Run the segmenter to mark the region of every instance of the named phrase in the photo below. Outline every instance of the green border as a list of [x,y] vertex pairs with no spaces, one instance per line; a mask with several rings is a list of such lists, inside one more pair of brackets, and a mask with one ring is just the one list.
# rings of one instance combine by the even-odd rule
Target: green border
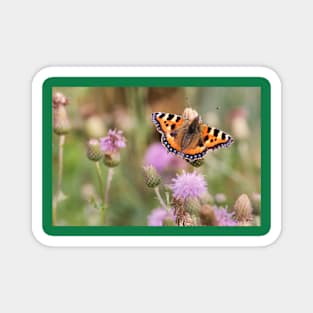
[[[42,187],[43,197],[43,229],[47,235],[83,236],[163,236],[167,235],[174,236],[217,236],[245,236],[250,235],[257,236],[264,235],[269,232],[271,223],[270,218],[270,189],[271,185],[270,172],[270,158],[271,154],[270,149],[271,136],[270,123],[271,119],[270,84],[267,80],[261,77],[142,77],[53,77],[47,79],[43,84],[43,111],[42,122],[43,140],[42,145],[43,149],[42,153],[43,159],[43,183]],[[261,87],[261,193],[262,205],[261,226],[238,227],[222,226],[203,227],[199,226],[193,227],[171,227],[131,226],[52,226],[52,219],[52,104],[52,87],[82,87],[84,86],[101,87],[109,86],[130,87],[130,86],[189,87],[195,86],[200,87]]]

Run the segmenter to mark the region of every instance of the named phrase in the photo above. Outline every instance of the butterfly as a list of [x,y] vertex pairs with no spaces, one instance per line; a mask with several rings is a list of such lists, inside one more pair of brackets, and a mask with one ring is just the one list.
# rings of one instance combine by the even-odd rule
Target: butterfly
[[172,153],[184,159],[189,162],[192,162],[196,160],[203,159],[209,150],[214,150],[223,147],[229,147],[234,141],[232,137],[223,131],[217,128],[208,126],[202,122],[200,116],[197,115],[191,119],[189,119],[184,116],[170,113],[158,112],[154,112],[152,115],[152,121],[156,127],[157,131],[161,134],[161,142],[168,152]]

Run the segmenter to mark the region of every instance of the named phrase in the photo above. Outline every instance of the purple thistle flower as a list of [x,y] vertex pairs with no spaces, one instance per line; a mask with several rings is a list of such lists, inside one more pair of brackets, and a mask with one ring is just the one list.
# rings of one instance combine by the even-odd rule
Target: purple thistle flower
[[153,209],[151,213],[148,217],[148,225],[151,226],[162,226],[165,219],[171,219],[175,222],[175,218],[173,212],[168,212],[166,209],[162,208],[155,208],[157,209]]
[[215,206],[213,207],[214,211],[214,214],[218,223],[219,226],[237,226],[237,222],[233,220],[233,218],[234,212],[229,213],[226,208],[222,208],[222,207],[219,208]]
[[195,171],[191,173],[188,173],[184,171],[181,175],[177,175],[177,177],[172,179],[173,185],[172,183],[171,188],[173,192],[174,198],[185,200],[189,198],[197,198],[204,194],[206,192],[207,184],[203,176]]
[[108,132],[107,136],[105,137],[100,138],[100,142],[101,150],[106,154],[112,154],[117,152],[122,148],[126,147],[126,140],[121,130],[111,130],[111,128]]
[[175,170],[176,169],[182,168],[186,167],[186,162],[180,158],[177,157],[167,152],[161,143],[152,143],[148,148],[145,155],[144,160],[144,164],[147,165],[152,165],[159,173],[159,174],[165,170],[170,168]]

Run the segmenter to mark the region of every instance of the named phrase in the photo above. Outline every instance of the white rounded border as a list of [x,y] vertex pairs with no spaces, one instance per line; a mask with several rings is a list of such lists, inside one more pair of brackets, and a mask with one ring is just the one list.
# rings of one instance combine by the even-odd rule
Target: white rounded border
[[[32,86],[32,228],[33,234],[38,241],[46,246],[65,247],[77,246],[104,247],[234,247],[266,246],[278,240],[281,230],[281,213],[282,209],[281,196],[281,129],[282,125],[281,102],[281,83],[277,74],[271,69],[264,67],[176,67],[169,66],[155,67],[111,67],[47,67],[39,71],[33,79]],[[168,77],[260,77],[268,80],[271,86],[271,227],[269,232],[262,236],[52,236],[45,233],[42,226],[42,106],[42,87],[45,80],[52,77]]]

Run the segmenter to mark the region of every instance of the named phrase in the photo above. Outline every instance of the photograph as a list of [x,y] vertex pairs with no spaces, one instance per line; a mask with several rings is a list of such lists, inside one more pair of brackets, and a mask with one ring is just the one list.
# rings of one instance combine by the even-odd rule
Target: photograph
[[67,226],[108,227],[113,226],[186,227],[200,227],[204,228],[229,227],[243,228],[261,225],[261,87],[255,86],[126,86],[55,86],[51,88],[52,110],[52,201],[51,209],[52,225],[58,227]]

